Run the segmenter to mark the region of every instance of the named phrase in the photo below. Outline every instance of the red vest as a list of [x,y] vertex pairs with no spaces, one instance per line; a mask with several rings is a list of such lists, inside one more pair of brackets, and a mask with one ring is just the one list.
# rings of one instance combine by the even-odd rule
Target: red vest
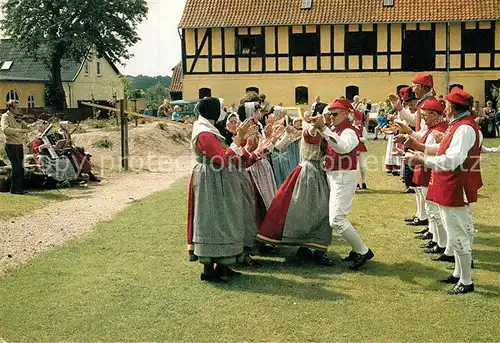
[[[423,166],[417,166],[414,168],[413,179],[413,183],[419,186],[428,186],[431,176],[431,170],[430,170]],[[434,126],[429,128],[423,137],[419,139],[419,142],[425,144],[428,137],[434,131],[442,132],[444,133],[448,126],[444,121]]]
[[[366,146],[363,142],[359,141],[359,143],[357,147],[357,152],[367,152],[367,150]],[[361,138],[363,135],[363,127],[359,127],[353,126],[354,131],[355,131],[358,136],[358,138]]]
[[479,141],[479,126],[475,123],[472,114],[461,119],[449,127],[441,143],[438,151],[438,155],[443,155],[450,145],[455,132],[461,125],[469,125],[474,129],[476,136],[476,140],[466,159],[463,164],[453,171],[442,171],[432,170],[427,197],[427,199],[444,206],[460,207],[477,201],[478,191],[482,186],[482,182],[480,170],[480,159],[481,145]]
[[[333,150],[328,143],[325,159],[325,171],[344,170],[357,170],[357,149],[356,147],[348,153],[344,154],[339,154]],[[354,128],[347,119],[335,128],[334,132],[341,136],[342,132],[346,129],[350,129],[356,132]]]

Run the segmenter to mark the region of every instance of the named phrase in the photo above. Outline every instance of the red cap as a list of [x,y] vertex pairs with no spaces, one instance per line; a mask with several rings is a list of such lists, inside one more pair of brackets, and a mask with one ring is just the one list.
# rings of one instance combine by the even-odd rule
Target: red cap
[[446,100],[456,104],[459,104],[467,106],[472,104],[472,95],[464,91],[458,87],[454,87],[451,91],[446,97]]
[[355,120],[362,121],[364,120],[364,117],[362,112],[358,110],[354,110],[353,116]]
[[427,98],[423,103],[421,107],[421,109],[428,110],[430,110],[438,112],[442,114],[444,111],[444,109],[441,102],[438,100],[434,98]]
[[412,80],[413,83],[418,84],[419,84],[433,88],[433,79],[431,75],[429,74],[421,73],[417,73]]
[[348,99],[336,99],[329,105],[328,110],[330,111],[334,109],[340,109],[350,111],[354,109]]
[[407,101],[416,99],[416,97],[411,87],[404,87],[400,89],[399,94],[403,101]]

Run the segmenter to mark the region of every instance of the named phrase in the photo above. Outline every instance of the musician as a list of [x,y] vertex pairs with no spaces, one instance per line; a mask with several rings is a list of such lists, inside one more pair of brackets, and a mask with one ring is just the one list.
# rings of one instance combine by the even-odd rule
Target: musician
[[60,129],[57,133],[61,139],[66,139],[67,141],[66,147],[70,153],[71,159],[77,171],[79,177],[82,173],[86,173],[89,177],[89,181],[95,182],[99,182],[101,181],[97,176],[93,174],[92,169],[92,165],[90,161],[90,155],[86,153],[83,147],[79,147],[74,145],[71,138],[71,134],[69,129],[70,121],[63,121],[59,123]]
[[54,179],[60,183],[66,184],[77,179],[78,175],[75,168],[66,154],[62,150],[55,151],[51,141],[58,141],[58,136],[53,133],[47,133],[45,140],[42,135],[46,130],[48,126],[48,122],[44,122],[38,127],[39,133],[34,139],[32,145],[32,154],[34,154],[36,162],[41,166],[41,168],[46,175]]
[[11,180],[11,187],[10,192],[13,194],[24,194],[23,180],[24,176],[24,157],[23,144],[26,136],[30,131],[27,124],[21,119],[21,113],[18,102],[14,100],[11,100],[6,104],[7,112],[2,115],[1,122],[2,131],[5,137],[5,151],[12,165]]

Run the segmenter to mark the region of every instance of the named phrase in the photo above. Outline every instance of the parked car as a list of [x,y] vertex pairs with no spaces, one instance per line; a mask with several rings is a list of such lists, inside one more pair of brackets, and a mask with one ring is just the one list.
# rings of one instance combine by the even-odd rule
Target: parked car
[[176,105],[180,107],[180,112],[179,110],[180,116],[181,118],[187,116],[196,116],[194,112],[194,109],[199,100],[178,100],[170,102],[170,106],[173,108]]
[[304,113],[304,112],[303,108],[299,107],[285,107],[284,109],[289,117],[293,119],[296,118],[300,118],[302,121]]

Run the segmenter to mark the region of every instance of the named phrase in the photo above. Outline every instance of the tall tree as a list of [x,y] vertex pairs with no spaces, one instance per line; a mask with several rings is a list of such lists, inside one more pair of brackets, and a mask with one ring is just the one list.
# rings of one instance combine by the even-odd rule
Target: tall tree
[[49,100],[56,109],[63,109],[66,105],[61,76],[62,61],[66,59],[82,62],[94,51],[99,57],[106,56],[113,64],[132,57],[127,48],[140,40],[136,31],[137,27],[147,15],[148,8],[145,0],[7,0],[3,6],[5,19],[0,22],[6,35],[13,39],[20,48],[29,56],[44,61],[51,73],[52,77],[48,92]]

